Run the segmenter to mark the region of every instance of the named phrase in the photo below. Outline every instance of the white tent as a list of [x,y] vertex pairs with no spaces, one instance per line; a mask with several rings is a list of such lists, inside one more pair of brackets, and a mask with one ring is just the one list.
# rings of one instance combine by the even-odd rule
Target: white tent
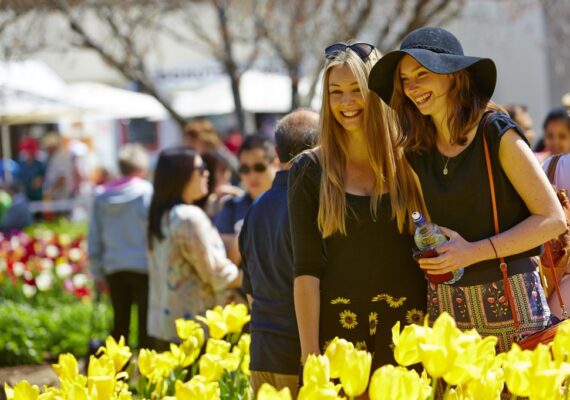
[[130,118],[149,118],[158,120],[168,118],[168,112],[155,98],[149,95],[122,89],[99,83],[89,82],[82,82],[80,83],[72,83],[67,85],[67,97],[71,103],[79,106],[88,110],[88,117],[111,119]]
[[[240,88],[242,104],[245,111],[253,113],[283,113],[290,111],[291,101],[291,89],[290,78],[284,75],[275,74],[256,71],[248,71],[243,74],[240,83]],[[173,106],[182,116],[189,117],[203,115],[215,115],[233,113],[235,108],[229,77],[222,77],[215,82],[196,89],[174,92],[173,97]]]

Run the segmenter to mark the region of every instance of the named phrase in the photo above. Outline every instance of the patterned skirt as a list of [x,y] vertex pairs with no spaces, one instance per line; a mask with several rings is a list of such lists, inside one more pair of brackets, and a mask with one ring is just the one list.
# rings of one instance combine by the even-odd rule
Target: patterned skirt
[[513,290],[515,309],[518,314],[520,329],[516,331],[511,310],[502,280],[483,284],[463,287],[442,284],[438,285],[428,284],[428,305],[427,309],[431,323],[444,311],[449,313],[456,321],[458,328],[463,330],[476,329],[482,337],[493,335],[498,338],[497,351],[501,352],[508,351],[519,335],[528,335],[543,330],[548,324],[550,317],[550,312],[537,271],[512,275],[509,280]]

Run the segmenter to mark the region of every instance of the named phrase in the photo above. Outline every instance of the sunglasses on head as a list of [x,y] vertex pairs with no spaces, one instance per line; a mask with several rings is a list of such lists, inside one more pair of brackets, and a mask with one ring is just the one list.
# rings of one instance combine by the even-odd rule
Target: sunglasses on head
[[365,43],[357,43],[349,45],[342,43],[336,43],[329,46],[325,49],[325,54],[327,59],[332,59],[336,57],[339,52],[346,51],[346,49],[350,49],[356,53],[362,60],[366,60],[371,53],[375,48],[373,45]]
[[250,166],[246,164],[241,164],[238,169],[238,173],[241,174],[248,174],[253,171],[254,172],[260,173],[265,172],[268,167],[268,165],[264,163],[258,162],[260,163],[256,163],[251,166]]

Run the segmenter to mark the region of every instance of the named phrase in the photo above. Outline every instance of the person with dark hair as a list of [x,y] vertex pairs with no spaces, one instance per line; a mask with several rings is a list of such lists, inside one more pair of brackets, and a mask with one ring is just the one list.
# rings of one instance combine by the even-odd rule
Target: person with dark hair
[[119,150],[118,159],[119,171],[123,177],[105,184],[95,198],[89,223],[88,242],[88,250],[90,269],[94,277],[97,291],[102,290],[105,286],[109,287],[114,314],[113,328],[111,334],[117,341],[122,335],[128,342],[131,310],[133,303],[138,307],[138,347],[143,348],[150,346],[146,328],[148,301],[148,264],[146,251],[147,245],[146,237],[147,215],[152,194],[152,185],[144,178],[147,172],[149,162],[147,152],[141,144],[126,144]]
[[206,118],[197,118],[190,122],[184,127],[183,134],[183,138],[184,146],[196,150],[199,154],[203,154],[207,150],[216,149],[221,147],[222,143],[218,133],[212,122]]
[[227,249],[228,256],[237,266],[241,261],[238,246],[238,235],[241,229],[245,215],[254,200],[271,187],[278,165],[274,145],[267,139],[258,135],[247,136],[238,152],[239,167],[238,172],[246,191],[244,195],[227,200],[219,213],[214,216],[213,221],[221,236]]
[[208,193],[204,198],[199,200],[196,204],[202,208],[210,218],[217,214],[221,209],[226,201],[237,196],[243,195],[244,191],[238,187],[232,185],[231,180],[235,157],[227,151],[220,149],[208,149],[201,156],[209,172]]
[[287,202],[287,181],[292,159],[303,151],[313,148],[316,144],[318,124],[318,112],[300,109],[289,113],[278,122],[275,133],[280,169],[276,175],[271,188],[256,200],[247,213],[239,238],[239,247],[243,262],[244,277],[243,288],[252,309],[250,327],[251,336],[250,355],[251,382],[255,395],[262,383],[269,383],[279,390],[287,386],[296,399],[298,374],[300,362],[300,347],[294,305],[293,290],[294,270]]
[[491,59],[465,56],[460,42],[453,34],[443,28],[425,27],[411,32],[403,41],[399,50],[388,53],[375,65],[370,74],[369,85],[397,114],[400,139],[406,150],[408,159],[419,179],[429,215],[442,229],[449,240],[436,248],[438,257],[419,259],[421,269],[431,274],[443,274],[464,268],[464,275],[454,283],[428,284],[428,313],[432,322],[444,311],[452,315],[460,329],[475,329],[483,336],[497,336],[499,351],[508,351],[516,337],[544,330],[549,321],[550,312],[538,274],[536,258],[540,253],[542,244],[565,231],[565,221],[562,209],[520,127],[491,101],[497,77],[495,64]]
[[157,339],[157,347],[161,348],[167,346],[167,342],[178,340],[174,321],[179,318],[190,319],[220,304],[224,304],[226,289],[241,286],[241,277],[236,266],[227,258],[221,238],[204,211],[193,204],[207,193],[208,174],[202,159],[195,150],[184,148],[165,149],[160,153],[154,175],[154,191],[149,212],[149,221],[147,234],[149,261],[149,308],[148,329],[149,335]]
[[522,130],[528,142],[532,145],[533,142],[536,136],[535,130],[533,125],[533,121],[530,115],[526,106],[521,104],[514,104],[508,103],[501,106],[508,112],[509,116]]
[[550,155],[565,154],[570,153],[570,114],[568,110],[562,107],[560,108],[556,108],[550,111],[546,117],[543,124],[545,149]]

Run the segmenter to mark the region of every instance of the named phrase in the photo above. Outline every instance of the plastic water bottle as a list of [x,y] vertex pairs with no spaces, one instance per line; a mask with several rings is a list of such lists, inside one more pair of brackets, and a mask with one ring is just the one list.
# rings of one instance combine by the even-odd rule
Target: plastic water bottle
[[[420,257],[423,258],[429,258],[439,256],[435,248],[448,240],[437,225],[427,222],[421,213],[417,211],[412,213],[412,219],[416,227],[414,238],[415,244],[421,252]],[[460,268],[451,272],[439,275],[426,274],[427,278],[433,283],[439,283],[452,284],[458,281],[464,275],[464,269]]]

